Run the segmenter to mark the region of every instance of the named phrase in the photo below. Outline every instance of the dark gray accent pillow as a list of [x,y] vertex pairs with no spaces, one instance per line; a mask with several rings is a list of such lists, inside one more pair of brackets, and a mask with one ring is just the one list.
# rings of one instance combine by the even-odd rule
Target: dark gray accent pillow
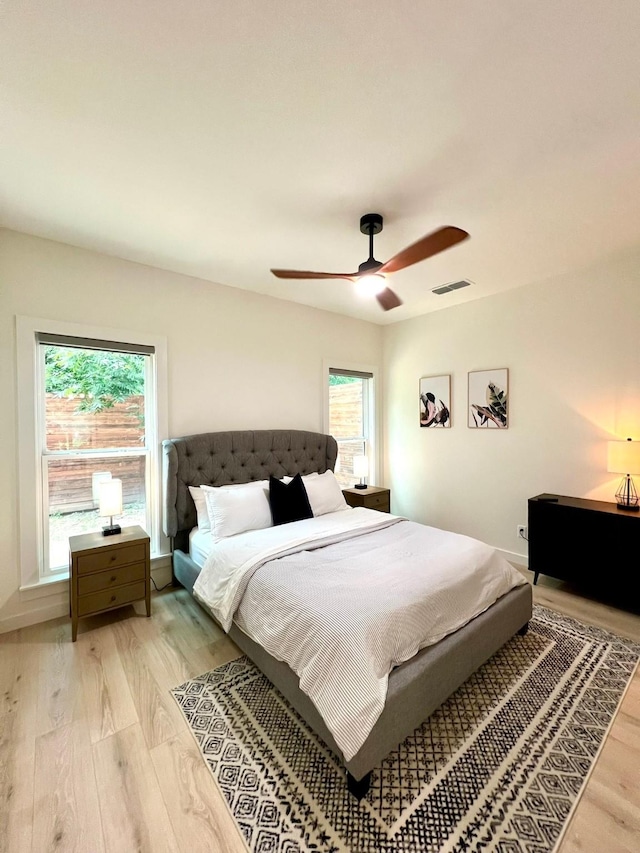
[[312,511],[304,483],[300,474],[298,472],[289,483],[285,483],[271,475],[269,479],[269,500],[274,526],[313,517]]

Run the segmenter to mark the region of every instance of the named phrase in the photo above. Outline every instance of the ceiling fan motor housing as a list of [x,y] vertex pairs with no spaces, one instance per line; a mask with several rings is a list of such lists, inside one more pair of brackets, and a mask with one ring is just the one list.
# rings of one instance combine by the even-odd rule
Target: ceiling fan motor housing
[[382,266],[382,262],[377,261],[373,257],[359,264],[358,269],[360,273],[377,270]]
[[383,219],[382,215],[375,213],[370,213],[362,216],[360,220],[360,231],[365,234],[377,234],[381,232],[383,227]]

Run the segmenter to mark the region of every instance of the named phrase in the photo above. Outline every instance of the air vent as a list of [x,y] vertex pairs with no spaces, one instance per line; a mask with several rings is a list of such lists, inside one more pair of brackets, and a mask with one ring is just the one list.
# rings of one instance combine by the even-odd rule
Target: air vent
[[468,280],[461,280],[459,281],[451,282],[433,289],[432,288],[432,293],[440,295],[459,289],[469,286],[473,283]]

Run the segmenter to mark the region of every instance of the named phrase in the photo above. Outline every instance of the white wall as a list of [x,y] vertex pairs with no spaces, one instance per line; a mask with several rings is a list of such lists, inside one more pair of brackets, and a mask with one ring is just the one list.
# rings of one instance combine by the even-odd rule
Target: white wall
[[0,396],[4,416],[0,420],[0,544],[0,631],[65,613],[67,597],[59,591],[43,599],[19,592],[17,493],[17,438],[15,358],[15,315],[21,315],[165,335],[168,341],[169,431],[172,436],[215,430],[257,428],[294,428],[322,431],[323,359],[380,365],[382,330],[379,326],[292,303],[113,258],[10,231],[0,229]]
[[[606,473],[608,438],[640,437],[640,251],[590,269],[385,327],[383,364],[386,483],[392,490],[392,511],[422,522],[481,538],[527,564],[527,546],[515,535],[518,523],[527,524],[527,498],[545,492],[612,501],[620,477]],[[469,429],[467,425],[467,370],[509,368],[510,418],[508,430]],[[452,429],[419,428],[418,385],[420,376],[452,374]]]
[[[602,266],[384,327],[19,234],[0,230],[0,393],[2,401],[0,475],[0,631],[65,613],[64,592],[38,599],[18,590],[17,447],[15,358],[15,314],[162,334],[168,338],[169,388],[169,432],[174,436],[208,430],[255,427],[322,429],[322,359],[374,365],[383,362],[385,484],[392,488],[392,512],[480,538],[526,562],[526,548],[516,539],[516,525],[527,521],[527,497],[546,491],[611,501],[619,478],[606,473],[606,440],[611,437],[640,437],[640,252],[615,259]],[[467,427],[467,370],[509,367],[510,376],[510,428],[505,431],[472,430]],[[423,429],[418,426],[418,378],[441,373],[452,374],[452,429]]]

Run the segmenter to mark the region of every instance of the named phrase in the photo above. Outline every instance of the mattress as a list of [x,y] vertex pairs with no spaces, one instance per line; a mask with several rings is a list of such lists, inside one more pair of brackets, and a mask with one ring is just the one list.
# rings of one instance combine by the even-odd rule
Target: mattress
[[213,546],[212,536],[210,531],[203,532],[197,526],[191,530],[189,537],[189,554],[194,563],[201,569],[202,569],[206,560],[210,553]]

